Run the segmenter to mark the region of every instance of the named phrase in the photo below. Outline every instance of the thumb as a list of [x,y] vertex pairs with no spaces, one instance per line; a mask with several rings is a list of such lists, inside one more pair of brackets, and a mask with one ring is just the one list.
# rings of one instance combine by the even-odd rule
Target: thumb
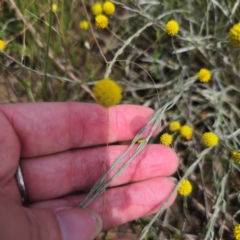
[[95,212],[85,209],[74,208],[48,209],[29,209],[18,205],[9,199],[1,195],[0,196],[0,235],[2,240],[77,240],[91,240],[97,237],[102,228],[102,220]]
[[[55,210],[55,215],[57,219],[58,224],[61,230],[62,239],[65,240],[80,240],[78,239],[84,240],[88,240],[95,239],[101,231],[102,227],[102,221],[99,215],[92,211],[84,209],[74,208],[70,208],[66,209],[61,209],[56,212]],[[51,240],[53,239],[48,239]]]

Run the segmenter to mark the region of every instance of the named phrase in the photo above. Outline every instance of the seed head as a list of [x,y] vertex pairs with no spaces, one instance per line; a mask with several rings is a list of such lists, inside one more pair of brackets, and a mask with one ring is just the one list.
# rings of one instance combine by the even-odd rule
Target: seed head
[[108,15],[112,15],[115,11],[115,6],[112,2],[108,1],[106,1],[105,3],[104,1],[103,8],[103,12]]
[[166,25],[166,31],[168,35],[173,36],[177,34],[179,30],[179,25],[177,21],[173,20],[169,21]]
[[99,15],[98,15],[95,17],[96,27],[103,29],[107,27],[108,25],[108,19],[105,15],[101,14]]
[[0,50],[4,51],[6,47],[6,45],[4,41],[2,40],[0,40]]
[[79,22],[79,25],[80,29],[87,30],[89,28],[89,24],[87,20],[83,20]]
[[103,106],[107,108],[115,105],[119,103],[120,103],[122,96],[122,90],[120,86],[112,80],[108,78],[105,78],[96,83],[93,89],[93,95],[95,96],[96,102]]
[[234,231],[233,229],[234,236],[236,240],[240,240],[240,224],[238,224],[234,226]]
[[203,68],[198,72],[197,76],[200,82],[209,82],[211,79],[211,73],[208,69],[204,68]]
[[181,126],[180,122],[176,121],[172,121],[172,123],[171,121],[169,125],[169,129],[171,132],[175,132],[179,130]]
[[166,133],[165,133],[161,135],[160,139],[160,143],[166,146],[169,146],[172,142],[172,136],[170,134]]
[[232,153],[232,157],[233,161],[237,163],[238,164],[240,164],[240,152],[233,151]]
[[189,180],[184,179],[178,189],[178,193],[183,196],[188,196],[192,191],[192,185]]
[[232,46],[233,45],[235,47],[240,48],[240,23],[238,23],[234,25],[230,30],[228,36],[229,40]]
[[98,2],[96,4],[95,2],[92,6],[92,12],[95,16],[96,15],[102,14],[102,9],[103,11],[102,6],[102,4]]
[[209,147],[216,146],[218,144],[219,140],[218,136],[215,133],[211,132],[205,132],[202,136],[202,140],[203,144]]
[[52,8],[51,9],[53,13],[56,13],[58,9],[58,8],[57,4],[52,4]]
[[192,137],[192,128],[190,126],[186,125],[185,125],[181,127],[180,128],[180,132],[181,136],[187,138],[185,139],[190,140]]

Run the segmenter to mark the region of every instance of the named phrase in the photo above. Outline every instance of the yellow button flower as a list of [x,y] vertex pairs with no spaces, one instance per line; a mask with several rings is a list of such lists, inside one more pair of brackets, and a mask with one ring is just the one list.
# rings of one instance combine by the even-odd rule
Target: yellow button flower
[[181,136],[187,138],[185,139],[190,140],[192,137],[192,128],[190,126],[186,125],[185,125],[180,128],[180,132]]
[[80,29],[87,30],[89,28],[89,24],[87,20],[83,20],[79,22],[79,25]]
[[52,4],[52,8],[51,9],[53,13],[56,13],[58,9],[58,8],[57,4]]
[[216,146],[218,144],[219,140],[218,136],[214,133],[210,132],[205,132],[202,136],[202,141],[204,144],[205,145],[209,147]]
[[209,82],[211,79],[211,73],[208,69],[204,68],[203,68],[198,72],[197,76],[200,82]]
[[236,240],[240,240],[240,224],[238,224],[234,226],[234,231],[233,229],[234,236]]
[[192,185],[189,180],[184,179],[178,189],[178,193],[183,196],[188,196],[192,191]]
[[120,86],[112,80],[108,78],[106,78],[101,80],[97,83],[96,84],[93,89],[93,94],[96,100],[96,102],[103,106],[107,108],[111,106],[113,106],[119,103],[120,103],[122,96],[122,90]]
[[92,9],[92,13],[95,15],[103,14],[102,13],[103,8],[102,10],[102,4],[98,2],[94,4],[93,3]]
[[179,30],[179,25],[177,21],[173,20],[169,21],[166,25],[166,31],[168,35],[173,36],[177,34]]
[[107,28],[108,24],[108,19],[105,15],[99,14],[101,15],[97,15],[95,19],[96,27],[104,29],[105,28]]
[[175,132],[179,130],[181,126],[180,122],[176,121],[172,121],[172,123],[171,121],[169,125],[169,129],[171,132]]
[[103,8],[103,12],[108,15],[112,15],[115,11],[115,6],[112,2],[108,1],[106,1],[105,3],[104,1]]
[[230,43],[235,47],[240,48],[240,23],[236,24],[230,29],[228,36]]
[[165,133],[161,135],[160,139],[160,143],[166,146],[169,146],[172,142],[172,136],[170,134],[166,133]]
[[232,157],[233,161],[237,163],[238,164],[240,164],[240,152],[233,151],[232,153]]
[[0,40],[0,50],[4,51],[6,47],[6,45],[4,41],[2,40]]

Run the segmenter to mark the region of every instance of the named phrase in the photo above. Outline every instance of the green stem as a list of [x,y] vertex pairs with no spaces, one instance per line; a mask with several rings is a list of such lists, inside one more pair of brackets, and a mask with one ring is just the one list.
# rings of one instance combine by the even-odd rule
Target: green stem
[[[47,75],[49,62],[49,58],[48,55],[51,36],[52,21],[53,17],[53,13],[50,9],[50,21],[48,29],[47,46],[46,45],[45,62],[45,71],[44,78],[42,82],[42,90],[43,100],[46,101],[49,99],[50,94],[47,84],[48,86],[48,79]],[[50,6],[52,6],[52,0],[50,2]]]

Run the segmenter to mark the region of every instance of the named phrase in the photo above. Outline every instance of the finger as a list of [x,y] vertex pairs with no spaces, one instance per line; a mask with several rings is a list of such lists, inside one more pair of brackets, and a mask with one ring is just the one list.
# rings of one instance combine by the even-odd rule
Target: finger
[[[117,188],[110,188],[103,194],[98,198],[93,201],[88,207],[90,209],[97,212],[101,216],[103,220],[103,229],[109,229],[117,226],[124,223],[143,216],[151,214],[157,211],[161,205],[165,202],[175,185],[171,179],[164,177],[160,177],[151,179],[141,182],[134,183],[129,185],[122,186]],[[81,196],[70,196],[57,200],[51,200],[34,204],[30,208],[51,208],[71,206],[76,206],[83,200],[84,196],[80,195]],[[176,196],[176,194],[169,200],[168,206],[172,204]]]
[[[128,146],[122,146],[115,146],[92,148],[71,151],[67,151],[61,154],[56,154],[48,156],[31,159],[26,159],[21,161],[22,169],[28,194],[29,201],[38,201],[60,197],[76,191],[90,189],[98,179],[102,176],[105,171],[111,167],[118,157],[124,153]],[[172,174],[176,171],[178,164],[178,159],[176,154],[171,148],[161,145],[147,145],[143,151],[135,158],[124,172],[112,182],[110,186],[122,185],[131,182],[141,181],[147,179],[159,176],[168,176]],[[133,149],[130,151],[117,168],[110,172],[106,180],[109,180],[123,165],[133,154],[139,145],[135,145]]]
[[0,196],[0,233],[1,239],[14,240],[54,240],[56,239],[61,240],[75,240],[79,239],[88,240],[95,239],[100,232],[102,227],[102,220],[96,213],[82,209],[72,208],[66,208],[50,210],[39,210],[33,209],[31,210],[17,205],[9,199],[2,196]]
[[127,105],[120,105],[106,109],[97,104],[81,103],[36,103],[32,104],[22,104],[4,105],[0,106],[0,110],[4,113],[13,126],[21,142],[22,150],[21,157],[30,157],[55,153],[74,148],[97,145],[109,142],[122,141],[126,141],[132,139],[136,134],[147,122],[149,117],[154,111],[146,107]]
[[2,112],[0,111],[0,151],[1,152],[0,159],[0,193],[7,195],[5,196],[13,197],[16,201],[20,202],[21,198],[18,190],[16,186],[16,183],[15,178],[13,181],[13,177],[16,172],[16,171],[18,164],[20,152],[20,146],[17,135],[8,120]]

